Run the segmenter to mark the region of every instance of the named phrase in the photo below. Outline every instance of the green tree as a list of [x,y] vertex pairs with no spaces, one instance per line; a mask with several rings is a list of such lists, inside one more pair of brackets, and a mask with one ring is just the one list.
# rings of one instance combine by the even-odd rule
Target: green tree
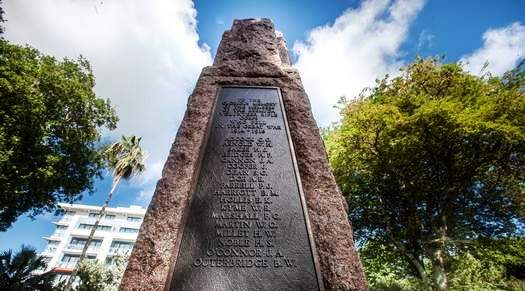
[[525,237],[510,237],[493,239],[483,238],[459,245],[455,250],[455,255],[451,257],[449,261],[450,269],[450,286],[452,290],[525,290]]
[[78,270],[79,284],[75,287],[75,291],[103,291],[112,284],[113,280],[111,272],[105,267],[105,265],[95,260],[91,261],[84,261],[79,263]]
[[[525,195],[525,94],[522,89],[524,84],[522,71],[515,70],[500,78],[487,75],[480,77],[465,72],[459,64],[442,64],[436,59],[419,60],[403,69],[399,77],[383,79],[368,93],[344,105],[341,122],[326,137],[326,143],[335,176],[350,205],[350,216],[358,239],[379,241],[393,249],[412,266],[411,270],[429,287],[439,290],[447,290],[447,259],[453,247],[473,239],[498,237],[520,233],[519,224],[524,222]],[[429,261],[430,271],[424,265]]]
[[110,284],[106,287],[107,291],[118,291],[120,283],[122,279],[127,266],[128,261],[130,253],[126,252],[125,254],[120,254],[112,257],[110,266],[109,267],[110,272],[113,279],[112,283]]
[[[81,263],[80,262],[77,275],[76,286],[71,290],[78,291],[117,291],[128,261],[128,254],[120,254],[122,255],[113,256],[110,264],[103,264],[95,260],[88,260]],[[53,290],[60,291],[64,290],[66,283],[67,282],[63,281],[58,283]]]
[[65,289],[67,291],[71,290],[72,283],[75,279],[78,270],[78,266],[82,263],[90,243],[99,224],[112,197],[115,190],[122,179],[129,179],[134,175],[142,172],[145,168],[143,162],[143,154],[140,145],[141,138],[135,136],[127,137],[123,136],[121,140],[111,145],[106,151],[106,156],[109,168],[113,169],[113,175],[114,177],[111,189],[98,215],[95,223],[91,230],[88,238],[84,246],[79,260],[79,264],[75,267],[69,279]]
[[390,246],[380,241],[368,240],[359,249],[360,257],[366,274],[370,289],[373,290],[383,290],[381,291],[392,290],[416,291],[423,289],[417,277],[413,275],[412,266],[405,260],[400,260],[397,252]]
[[0,256],[0,290],[10,291],[39,290],[46,291],[52,289],[52,284],[54,277],[54,275],[47,273],[36,274],[35,272],[42,272],[46,267],[46,263],[42,258],[37,256],[35,249],[27,246],[22,246],[20,251],[13,255],[11,250],[4,251]]
[[58,61],[52,57],[44,55],[35,49],[12,44],[0,38],[0,231],[5,231],[21,214],[29,213],[32,217],[44,211],[54,210],[57,202],[72,202],[81,197],[80,193],[84,191],[92,191],[94,178],[100,175],[104,165],[99,147],[102,128],[115,129],[117,117],[108,100],[99,99],[93,91],[95,80],[88,61],[81,57],[76,61],[68,59]]
[[[449,289],[460,291],[486,291],[501,290],[514,291],[525,290],[525,237],[520,237],[470,240],[466,243],[455,246],[448,256],[447,264]],[[367,241],[360,249],[360,255],[369,283],[370,289],[377,291],[416,291],[425,289],[417,278],[413,276],[413,267],[404,260],[400,260],[398,252],[394,249],[380,241]],[[430,271],[431,267],[428,260],[424,260],[425,270]]]
[[2,0],[0,0],[0,34],[3,34],[4,32],[4,28],[1,24],[5,22],[4,15],[4,11],[2,7]]

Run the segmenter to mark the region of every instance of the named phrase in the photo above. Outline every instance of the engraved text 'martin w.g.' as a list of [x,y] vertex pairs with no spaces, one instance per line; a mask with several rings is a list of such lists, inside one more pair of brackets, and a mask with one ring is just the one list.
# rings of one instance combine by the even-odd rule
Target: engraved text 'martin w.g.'
[[205,145],[200,169],[186,218],[183,235],[179,244],[177,259],[173,272],[170,290],[204,290],[208,291],[257,290],[265,291],[274,290],[322,290],[313,248],[302,191],[280,93],[278,88],[240,87],[222,87],[219,93],[207,141]]

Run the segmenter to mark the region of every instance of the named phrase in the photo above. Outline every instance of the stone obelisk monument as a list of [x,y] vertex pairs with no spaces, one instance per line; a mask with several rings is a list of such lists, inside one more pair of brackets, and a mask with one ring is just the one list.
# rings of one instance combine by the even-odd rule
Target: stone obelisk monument
[[203,69],[195,88],[188,101],[186,112],[173,144],[125,271],[119,290],[201,290],[205,291],[250,290],[367,290],[367,283],[354,245],[351,225],[347,217],[347,206],[330,170],[325,149],[297,70],[292,68],[285,41],[268,19],[234,20],[232,29],[224,33],[213,65]]

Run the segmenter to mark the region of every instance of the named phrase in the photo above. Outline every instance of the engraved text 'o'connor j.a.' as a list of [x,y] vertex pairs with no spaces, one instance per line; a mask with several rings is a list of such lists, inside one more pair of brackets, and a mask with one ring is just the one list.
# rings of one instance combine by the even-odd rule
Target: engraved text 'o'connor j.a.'
[[222,87],[218,94],[212,121],[202,155],[201,165],[187,215],[169,290],[204,290],[208,291],[255,290],[322,290],[307,221],[299,178],[280,93],[278,88],[240,87]]

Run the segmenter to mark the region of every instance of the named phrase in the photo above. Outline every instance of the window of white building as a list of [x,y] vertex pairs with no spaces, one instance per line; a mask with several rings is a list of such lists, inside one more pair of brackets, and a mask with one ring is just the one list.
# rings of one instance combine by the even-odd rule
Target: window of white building
[[[95,224],[90,224],[80,223],[77,228],[80,229],[90,229],[95,226],[93,225]],[[111,231],[112,229],[112,227],[111,226],[103,225],[98,225],[97,230],[102,231]]]
[[119,241],[113,241],[111,245],[111,248],[116,248],[124,250],[130,250],[133,248],[134,244],[133,242]]
[[[81,255],[77,255],[65,254],[62,258],[60,265],[62,267],[69,268],[73,268],[79,260],[80,256]],[[94,260],[97,258],[94,256],[86,256],[86,259],[89,260]]]
[[[72,238],[69,245],[68,246],[69,249],[83,249],[83,248],[87,241],[87,238],[83,238],[73,237]],[[102,240],[98,239],[94,239],[92,240],[91,241],[89,247],[90,250],[98,249],[101,245],[102,244]]]
[[139,230],[135,228],[133,228],[121,227],[119,231],[121,233],[138,233]]
[[114,218],[117,217],[113,214],[106,214],[105,217],[105,219],[110,220],[116,219]]
[[128,216],[127,219],[127,221],[134,222],[139,222],[143,219],[140,217],[132,216]]

